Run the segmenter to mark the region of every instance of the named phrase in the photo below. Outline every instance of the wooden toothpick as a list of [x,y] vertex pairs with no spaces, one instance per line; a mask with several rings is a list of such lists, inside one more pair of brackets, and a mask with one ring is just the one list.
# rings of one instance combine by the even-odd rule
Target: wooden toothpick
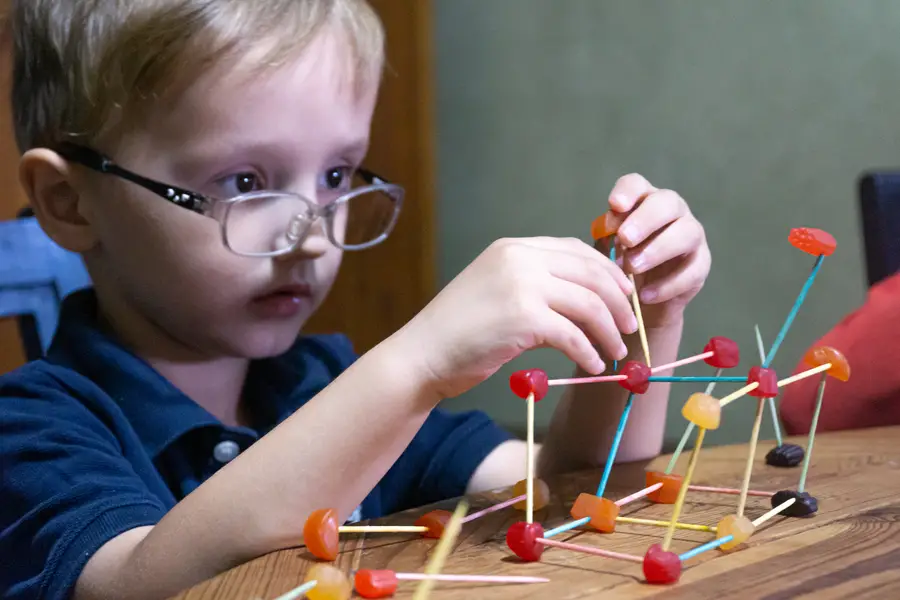
[[[439,574],[442,569],[443,565],[453,546],[462,526],[462,520],[468,509],[468,502],[461,499],[447,524],[439,541],[425,570],[425,574],[432,575]],[[412,600],[426,600],[434,586],[435,580],[430,578],[422,580],[415,590]]]
[[681,512],[694,470],[698,461],[700,450],[706,433],[706,429],[702,427],[698,427],[698,432],[697,439],[688,464],[673,510],[673,514],[663,542],[662,549],[668,552],[676,529],[676,525]]
[[810,428],[807,446],[802,469],[800,481],[798,485],[798,492],[803,494],[808,473],[813,447],[815,435],[823,400],[828,373],[822,373],[817,395],[816,406]]
[[752,429],[751,438],[749,444],[749,449],[742,482],[741,491],[738,504],[737,514],[738,518],[743,516],[746,505],[755,456],[758,443],[759,434],[765,405],[765,398],[759,398],[758,400],[756,413]]
[[526,402],[527,408],[527,436],[526,459],[526,523],[533,523],[534,485],[534,395],[533,392],[528,395]]
[[[776,442],[779,447],[783,445],[783,439],[780,422],[774,398],[768,398],[768,402],[773,423],[773,426],[776,438]],[[758,323],[755,327],[755,333],[761,364],[764,364],[766,359],[764,345]]]
[[646,364],[648,367],[652,367],[650,353],[644,324],[642,314],[637,287],[634,276],[635,275],[631,274],[629,276],[633,286],[632,300],[634,308],[635,315],[638,322],[638,330]]

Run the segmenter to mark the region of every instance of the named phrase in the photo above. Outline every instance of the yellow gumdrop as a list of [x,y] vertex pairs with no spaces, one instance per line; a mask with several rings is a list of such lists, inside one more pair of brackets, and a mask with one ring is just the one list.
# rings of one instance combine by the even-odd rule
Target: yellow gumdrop
[[321,563],[312,566],[307,573],[304,581],[308,582],[313,580],[317,581],[316,586],[305,594],[309,600],[350,600],[354,588],[349,578],[339,569],[329,564]]
[[688,400],[682,409],[682,413],[685,418],[699,427],[709,430],[713,430],[718,428],[720,424],[721,407],[719,401],[715,398],[707,394],[701,393],[694,393]]
[[733,540],[720,546],[721,550],[729,550],[738,546],[747,540],[755,530],[755,526],[746,516],[728,515],[721,520],[717,526],[717,540],[729,535],[733,535]]
[[[542,509],[550,502],[550,493],[548,485],[541,479],[535,478],[533,482],[533,510],[537,511]],[[525,495],[527,490],[527,480],[521,480],[514,485],[512,493],[513,497]],[[512,505],[517,510],[526,510],[526,499]]]

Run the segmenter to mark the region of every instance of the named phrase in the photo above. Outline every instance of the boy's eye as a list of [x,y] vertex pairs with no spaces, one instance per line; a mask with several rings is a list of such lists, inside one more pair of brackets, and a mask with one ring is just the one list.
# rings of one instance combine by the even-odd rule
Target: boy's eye
[[335,167],[327,170],[324,175],[324,179],[323,183],[326,190],[340,190],[344,188],[349,188],[351,173],[351,169],[348,167]]
[[261,178],[256,173],[250,172],[243,172],[228,176],[219,181],[219,185],[222,190],[222,195],[227,198],[258,191],[264,189],[264,185]]

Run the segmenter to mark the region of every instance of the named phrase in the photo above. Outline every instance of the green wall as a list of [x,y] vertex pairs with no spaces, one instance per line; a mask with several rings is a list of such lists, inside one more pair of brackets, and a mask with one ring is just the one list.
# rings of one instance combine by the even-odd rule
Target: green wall
[[[806,347],[864,299],[865,285],[857,211],[856,181],[861,170],[900,164],[900,45],[896,33],[900,20],[900,1],[753,2],[749,1],[435,0],[436,32],[440,273],[446,283],[497,237],[544,235],[588,237],[589,222],[603,210],[608,191],[618,176],[637,170],[657,185],[680,191],[706,227],[714,263],[706,288],[690,307],[681,355],[699,350],[712,335],[731,336],[741,344],[747,368],[756,356],[752,325],[758,321],[768,344],[773,340],[812,265],[812,258],[791,248],[785,240],[790,226],[818,226],[832,232],[839,241],[838,253],[829,258],[773,366],[784,372],[792,369]],[[512,369],[541,366],[553,377],[569,374],[571,363],[553,351],[535,351],[520,358],[474,391],[445,403],[452,409],[482,408],[507,427],[520,432],[525,415],[521,404],[507,389],[507,378]],[[754,407],[747,401],[730,408],[722,428],[710,437],[714,444],[746,441]],[[670,404],[667,440],[670,447],[684,426],[678,411],[692,388],[681,387]],[[555,395],[539,406],[538,425],[547,425]],[[683,370],[685,374],[709,374],[703,367]],[[766,423],[762,436],[772,437],[771,425]]]

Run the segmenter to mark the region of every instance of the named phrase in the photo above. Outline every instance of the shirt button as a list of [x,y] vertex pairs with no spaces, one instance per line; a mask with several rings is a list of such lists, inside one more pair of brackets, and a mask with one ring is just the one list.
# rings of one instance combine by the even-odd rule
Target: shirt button
[[213,455],[216,461],[225,464],[236,458],[240,451],[240,447],[235,441],[229,440],[225,440],[216,444],[213,451]]

